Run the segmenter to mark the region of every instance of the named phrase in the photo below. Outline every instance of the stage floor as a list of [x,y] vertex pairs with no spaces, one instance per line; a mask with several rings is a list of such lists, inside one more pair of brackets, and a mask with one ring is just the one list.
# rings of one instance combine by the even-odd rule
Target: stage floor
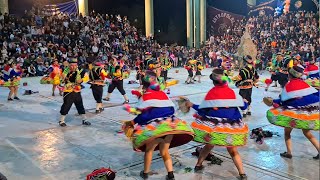
[[[76,110],[74,105],[66,119],[67,127],[62,128],[58,126],[59,111],[62,103],[62,96],[51,97],[51,85],[39,85],[40,77],[22,79],[22,82],[27,82],[29,86],[21,86],[19,93],[23,93],[26,88],[40,93],[26,96],[20,95],[20,101],[7,102],[8,89],[0,87],[0,172],[7,176],[8,180],[45,180],[49,179],[66,180],[85,179],[87,174],[100,167],[110,167],[118,173],[116,179],[141,179],[138,174],[143,168],[143,153],[134,152],[128,139],[119,132],[122,120],[131,120],[134,116],[130,115],[122,109],[123,98],[117,90],[112,94],[111,102],[103,103],[106,107],[104,112],[98,115],[94,114],[95,102],[88,84],[82,92],[85,107],[88,112],[88,117],[92,125],[88,127],[82,127],[80,118],[76,116]],[[276,136],[265,140],[262,145],[257,144],[253,139],[249,139],[247,146],[239,148],[247,175],[249,180],[298,179],[319,180],[319,161],[311,159],[317,154],[315,149],[303,135],[301,130],[293,130],[292,134],[293,148],[293,159],[283,159],[278,154],[286,151],[282,128],[271,125],[266,118],[266,112],[268,107],[263,104],[262,99],[265,96],[277,97],[280,92],[280,88],[271,88],[266,93],[263,87],[253,89],[252,116],[244,119],[251,129],[259,127],[279,133],[280,137]],[[212,153],[223,160],[222,166],[204,163],[205,169],[201,175],[185,170],[194,167],[197,159],[190,154],[199,144],[192,142],[170,150],[173,160],[176,180],[201,180],[221,179],[228,180],[237,179],[238,173],[230,157],[225,148],[216,147]],[[175,69],[169,71],[169,76],[181,81],[178,85],[171,87],[170,97],[175,98],[182,95],[197,103],[201,102],[206,92],[212,87],[212,83],[208,76],[212,70],[206,68],[203,72],[202,82],[188,85],[183,83],[187,76],[186,70],[179,68],[180,72],[175,74]],[[155,174],[148,179],[165,179],[166,171],[159,155],[155,152],[153,158],[152,169]],[[138,101],[130,92],[132,88],[138,88],[138,84],[128,84],[128,80],[136,78],[133,72],[130,79],[126,80],[124,85],[130,99],[130,104]],[[177,112],[177,116],[192,122],[192,112],[185,114]],[[268,73],[263,73],[261,77],[269,77]],[[315,136],[319,137],[319,132],[313,132]],[[232,85],[232,89],[238,90]],[[107,90],[105,86],[104,95]]]

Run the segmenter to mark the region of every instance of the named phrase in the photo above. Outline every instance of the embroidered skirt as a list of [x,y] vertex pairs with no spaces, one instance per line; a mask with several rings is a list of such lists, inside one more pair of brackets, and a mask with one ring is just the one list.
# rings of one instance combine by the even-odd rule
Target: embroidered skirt
[[240,119],[235,121],[224,118],[207,117],[203,117],[197,114],[195,116],[196,119],[191,125],[195,133],[194,141],[201,143],[209,144],[213,145],[222,146],[241,146],[246,145],[248,136],[248,132],[249,130],[247,125]]
[[[160,118],[155,119],[150,123],[146,125],[137,125],[134,130],[132,140],[134,148],[138,149],[144,152],[146,148],[146,144],[147,144],[153,141],[154,139],[164,137],[167,135],[173,135],[173,138],[170,145],[170,148],[180,146],[189,142],[193,140],[194,133],[192,129],[187,123],[186,121],[179,119],[174,116],[170,117]],[[155,149],[155,151],[159,149],[158,145]]]
[[319,130],[320,128],[319,111],[319,107],[317,106],[304,106],[306,107],[299,108],[287,107],[283,107],[273,108],[267,111],[267,118],[270,123],[278,126],[285,127],[310,130]]

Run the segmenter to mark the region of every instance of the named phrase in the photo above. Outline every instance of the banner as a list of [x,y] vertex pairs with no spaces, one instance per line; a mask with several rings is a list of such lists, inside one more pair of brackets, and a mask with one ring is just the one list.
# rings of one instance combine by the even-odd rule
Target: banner
[[62,13],[71,14],[77,14],[78,12],[77,1],[73,0],[68,2],[55,4],[46,5],[44,6],[43,11],[48,15],[53,15],[58,14],[62,12]]
[[225,11],[212,7],[209,6],[207,9],[207,19],[208,37],[209,37],[212,35],[222,35],[225,33],[227,33],[227,29],[233,25],[237,20],[240,20],[244,18],[244,16],[232,13]]
[[267,1],[262,1],[262,2],[253,7],[249,7],[249,10],[248,15],[250,16],[267,15],[272,14],[272,16],[277,9],[276,8],[280,6],[278,4],[282,1],[278,0],[265,0]]

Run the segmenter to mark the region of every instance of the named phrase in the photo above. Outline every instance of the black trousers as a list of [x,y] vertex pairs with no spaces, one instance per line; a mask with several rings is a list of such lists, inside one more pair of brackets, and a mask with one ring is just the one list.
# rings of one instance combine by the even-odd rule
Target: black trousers
[[91,87],[94,99],[95,99],[97,103],[102,103],[103,90],[103,86],[94,84],[92,84]]
[[288,74],[280,73],[278,73],[277,77],[278,75],[278,81],[282,88],[287,84],[288,80]]
[[250,89],[240,89],[239,93],[241,97],[242,95],[243,99],[246,99],[247,100],[249,105],[251,104],[252,100],[251,98],[252,94],[252,88],[248,88]]
[[162,72],[161,70],[161,75],[160,76],[164,78],[165,82],[167,80],[168,70],[163,70]]
[[271,80],[274,81],[278,81],[278,78],[277,73],[271,75]]
[[112,81],[112,82],[108,87],[108,93],[112,93],[116,87],[122,95],[125,95],[126,93],[123,87],[123,80],[118,80],[116,81]]
[[193,70],[188,70],[188,76],[192,78],[193,76]]
[[60,112],[61,115],[67,115],[73,103],[74,104],[75,104],[77,110],[79,114],[85,114],[85,110],[83,104],[82,97],[80,92],[75,92],[67,93],[69,92],[64,92],[63,104],[62,104]]

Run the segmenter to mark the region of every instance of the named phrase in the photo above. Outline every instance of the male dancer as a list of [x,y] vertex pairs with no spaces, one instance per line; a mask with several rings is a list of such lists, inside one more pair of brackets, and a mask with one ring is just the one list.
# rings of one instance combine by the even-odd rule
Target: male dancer
[[249,106],[247,110],[243,110],[242,113],[243,113],[243,117],[246,117],[246,115],[251,115],[251,106],[252,98],[251,100],[252,92],[252,88],[257,80],[259,79],[259,76],[255,69],[253,65],[253,61],[251,56],[249,55],[248,54],[245,58],[246,66],[241,69],[238,76],[237,76],[231,79],[235,81],[236,81],[236,86],[240,88],[239,94],[247,101]]
[[104,109],[102,104],[103,88],[105,85],[104,81],[107,76],[107,74],[104,69],[104,64],[103,64],[99,62],[93,63],[94,60],[92,59],[93,58],[89,59],[89,68],[88,66],[89,72],[89,78],[93,95],[95,100],[96,100],[96,113],[101,113]]
[[65,86],[64,88],[63,101],[60,112],[61,116],[59,121],[59,125],[63,127],[67,126],[66,125],[65,121],[65,117],[68,113],[73,103],[75,105],[78,112],[82,117],[83,118],[82,123],[84,125],[91,125],[91,123],[86,120],[85,115],[85,110],[83,104],[81,93],[81,83],[82,83],[88,80],[88,78],[83,71],[78,69],[78,63],[77,59],[73,58],[69,60],[69,68],[65,69],[62,75]]
[[[172,63],[171,63],[169,58],[165,53],[164,51],[160,56],[159,59],[162,69],[161,73],[161,77],[163,77],[165,83],[167,81],[168,75],[168,70],[171,69]],[[168,87],[167,94],[170,94],[170,90]]]
[[107,97],[102,100],[106,101],[110,101],[110,96],[116,87],[123,96],[125,100],[123,103],[124,104],[128,104],[129,102],[129,100],[123,87],[123,70],[124,64],[118,62],[114,57],[110,62],[109,66],[108,75],[112,80],[111,84],[109,84],[108,88],[108,92]]

